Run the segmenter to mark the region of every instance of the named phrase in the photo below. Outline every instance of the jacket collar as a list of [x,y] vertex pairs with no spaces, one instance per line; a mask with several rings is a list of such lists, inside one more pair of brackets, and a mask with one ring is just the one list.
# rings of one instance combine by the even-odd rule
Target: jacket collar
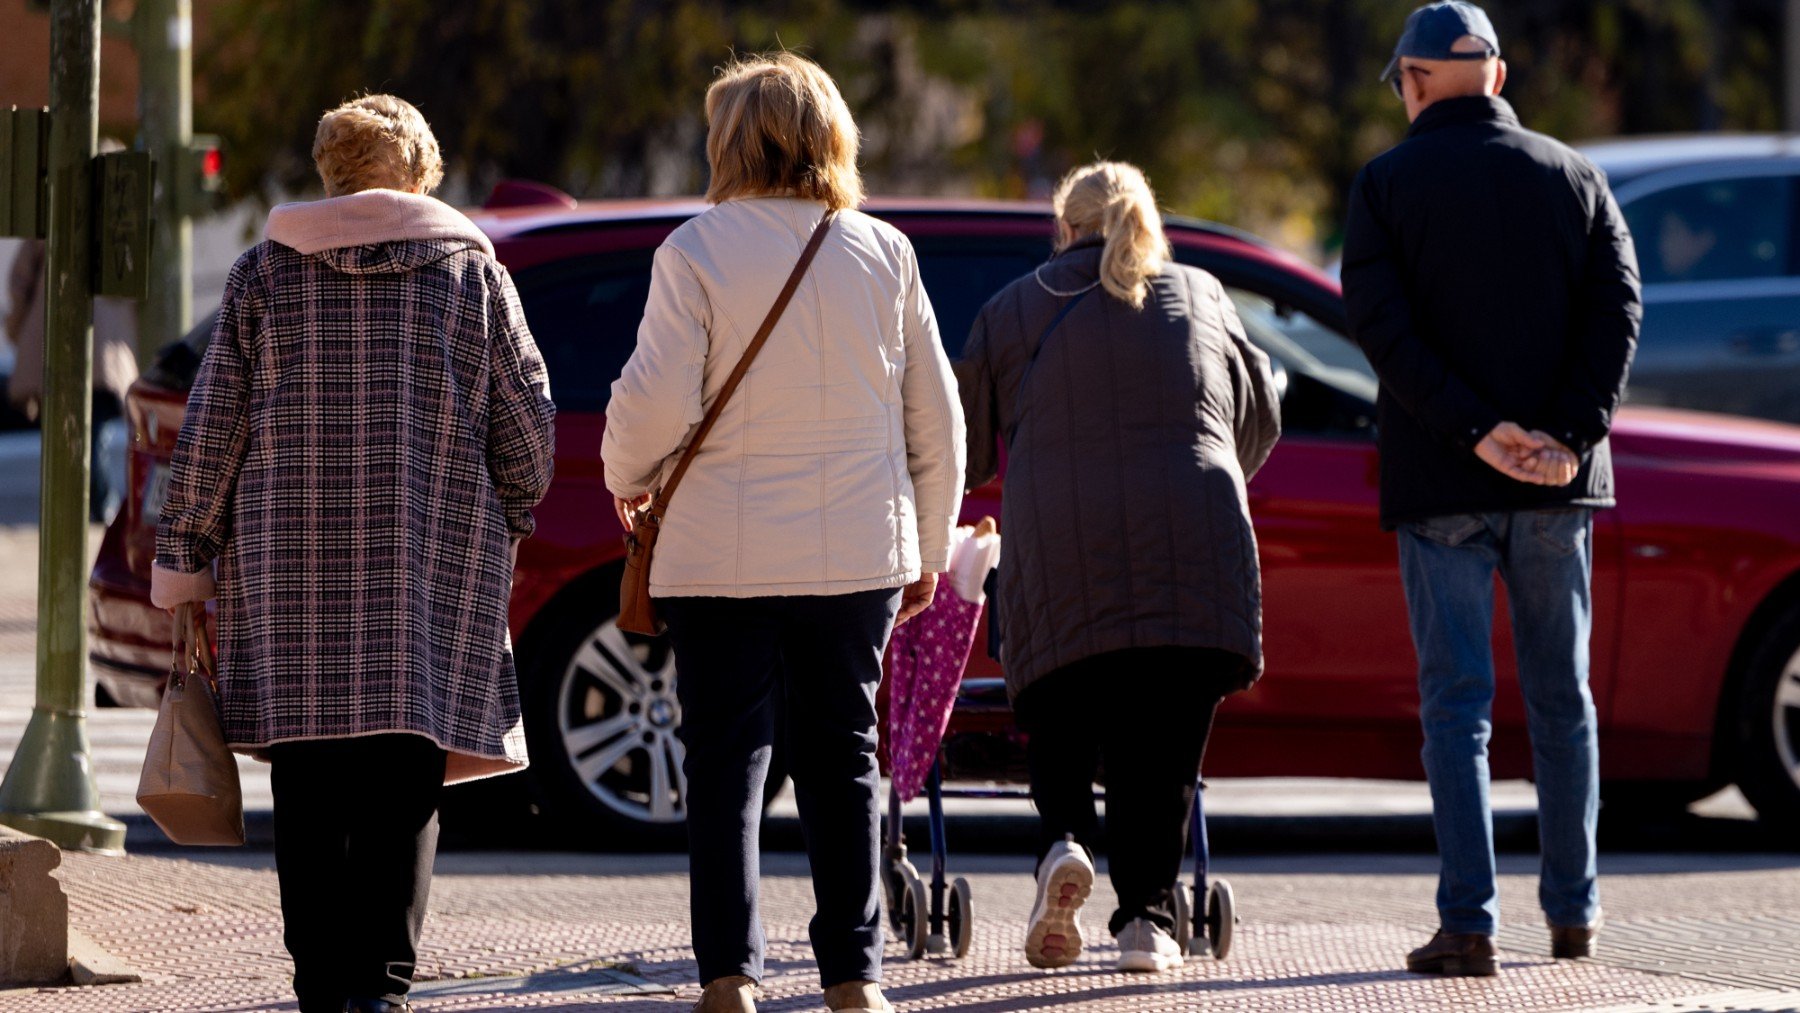
[[449,205],[432,197],[392,190],[372,189],[334,198],[278,205],[270,213],[266,233],[268,239],[309,255],[335,249],[408,240],[443,240],[468,242],[492,257],[494,250],[491,242],[469,218]]
[[1504,99],[1497,96],[1469,96],[1441,100],[1424,109],[1409,128],[1407,136],[1412,137],[1446,126],[1485,122],[1517,127],[1520,122],[1512,106]]
[[1084,249],[1099,249],[1104,247],[1105,241],[1104,236],[1097,234],[1092,234],[1079,239],[1055,253],[1055,257],[1062,257]]

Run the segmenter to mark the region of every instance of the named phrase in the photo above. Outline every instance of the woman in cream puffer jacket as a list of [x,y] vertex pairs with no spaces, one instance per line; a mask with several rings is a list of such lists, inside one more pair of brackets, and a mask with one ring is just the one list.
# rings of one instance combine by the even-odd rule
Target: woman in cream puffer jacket
[[857,211],[856,128],[830,76],[805,59],[784,54],[728,67],[707,93],[712,208],[675,231],[658,251],[637,350],[613,388],[603,448],[606,478],[622,517],[664,483],[822,221],[831,216],[822,244],[771,335],[668,503],[650,574],[651,590],[675,648],[687,784],[694,945],[707,1013],[749,1013],[763,968],[763,938],[756,910],[758,821],[780,710],[819,902],[811,933],[827,1008],[842,1013],[891,1011],[879,988],[882,942],[877,895],[878,830],[875,696],[892,626],[929,605],[963,496],[964,432],[959,398],[911,246],[900,232]]
[[[852,209],[839,212],[805,279],[669,503],[651,573],[653,597],[832,595],[901,587],[945,570],[961,497],[962,419],[955,385],[910,243],[893,227]],[[702,416],[764,318],[826,207],[819,201],[791,197],[750,196],[723,201],[674,232],[655,255],[653,282],[636,352],[612,390],[603,451],[607,484],[615,495],[632,500],[661,487]]]

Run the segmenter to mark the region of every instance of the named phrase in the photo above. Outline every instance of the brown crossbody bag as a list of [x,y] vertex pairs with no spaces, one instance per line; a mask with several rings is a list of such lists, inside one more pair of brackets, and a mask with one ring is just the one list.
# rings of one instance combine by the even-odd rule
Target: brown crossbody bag
[[631,530],[626,535],[627,553],[621,587],[618,627],[623,631],[645,635],[659,635],[665,628],[657,616],[650,594],[650,575],[653,554],[668,503],[707,436],[786,309],[831,226],[835,212],[827,211],[803,250],[783,289],[699,424],[670,477],[649,504],[633,513]]

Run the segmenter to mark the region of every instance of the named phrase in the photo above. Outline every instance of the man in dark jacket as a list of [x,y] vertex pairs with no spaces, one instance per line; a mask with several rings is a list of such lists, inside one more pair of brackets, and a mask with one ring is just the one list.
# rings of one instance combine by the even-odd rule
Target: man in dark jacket
[[1382,519],[1399,533],[1401,564],[1420,670],[1426,765],[1441,856],[1438,934],[1407,959],[1412,971],[1451,974],[1494,974],[1497,903],[1487,764],[1495,675],[1490,645],[1495,572],[1506,582],[1532,742],[1544,860],[1540,893],[1558,957],[1587,956],[1601,923],[1595,872],[1598,770],[1594,707],[1588,687],[1593,511],[1615,504],[1607,433],[1620,400],[1642,313],[1632,241],[1602,173],[1580,155],[1551,138],[1525,130],[1499,92],[1506,78],[1497,36],[1482,9],[1467,3],[1435,3],[1413,12],[1387,71],[1413,122],[1405,140],[1364,167],[1351,192],[1342,277],[1353,335],[1378,373]]

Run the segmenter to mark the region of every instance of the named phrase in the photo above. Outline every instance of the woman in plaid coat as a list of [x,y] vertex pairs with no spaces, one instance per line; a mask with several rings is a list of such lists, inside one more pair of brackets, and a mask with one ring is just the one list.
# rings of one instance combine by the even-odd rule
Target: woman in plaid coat
[[211,597],[217,561],[220,698],[231,747],[272,761],[277,860],[286,930],[302,1012],[404,1010],[435,850],[437,801],[443,784],[520,769],[527,762],[507,622],[513,546],[533,531],[531,512],[552,478],[553,412],[544,363],[527,329],[513,283],[472,221],[426,194],[443,176],[436,141],[416,108],[390,96],[368,96],[325,114],[313,150],[329,199],[275,208],[264,241],[241,257],[230,274],[218,322],[188,404],[158,533],[152,599],[163,608]]

